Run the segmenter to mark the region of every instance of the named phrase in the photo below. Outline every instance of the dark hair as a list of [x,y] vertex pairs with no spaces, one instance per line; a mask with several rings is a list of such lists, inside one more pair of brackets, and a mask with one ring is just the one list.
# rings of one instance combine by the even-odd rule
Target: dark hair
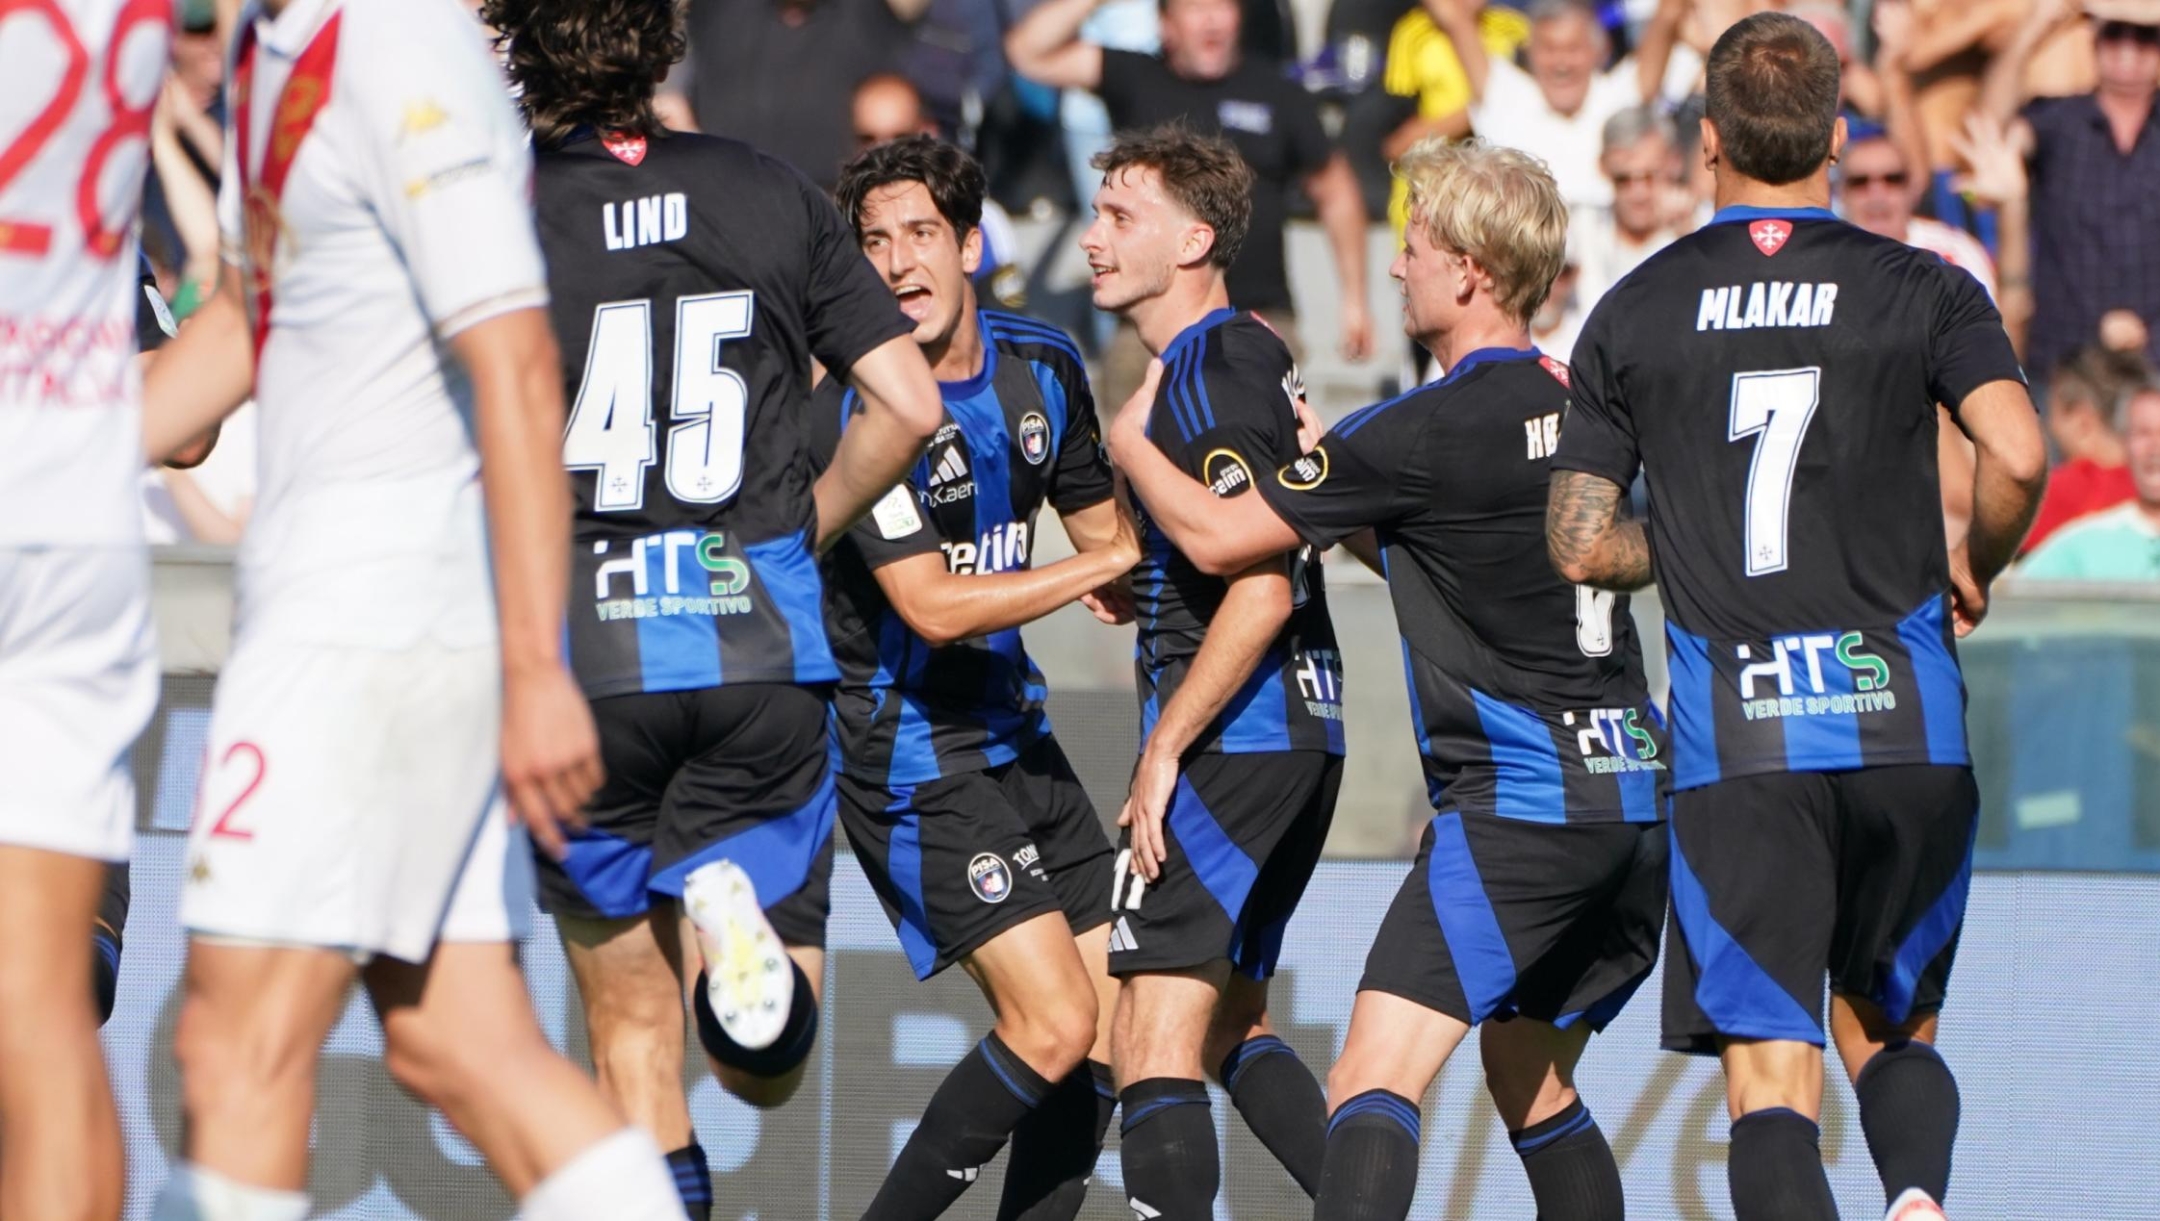
[[652,105],[658,82],[685,53],[686,43],[675,4],[654,0],[484,0],[480,16],[498,31],[497,41],[537,144],[556,144],[580,125],[657,137],[665,133]]
[[842,213],[860,235],[863,205],[871,192],[896,183],[919,182],[926,188],[939,212],[954,229],[956,239],[964,240],[967,234],[980,226],[986,187],[985,173],[972,156],[955,146],[927,134],[917,134],[876,145],[857,154],[843,166],[834,196]]
[[1827,161],[1839,109],[1840,69],[1837,53],[1827,39],[1804,20],[1779,12],[1761,12],[1730,27],[1715,43],[1707,62],[1707,117],[1718,133],[1722,156],[1736,172],[1767,185],[1782,185],[1811,176]]
[[1225,269],[1235,260],[1249,227],[1255,176],[1233,144],[1221,136],[1202,134],[1177,121],[1145,130],[1118,133],[1108,148],[1096,154],[1089,163],[1108,178],[1127,168],[1150,168],[1159,174],[1166,194],[1215,231],[1209,261]]

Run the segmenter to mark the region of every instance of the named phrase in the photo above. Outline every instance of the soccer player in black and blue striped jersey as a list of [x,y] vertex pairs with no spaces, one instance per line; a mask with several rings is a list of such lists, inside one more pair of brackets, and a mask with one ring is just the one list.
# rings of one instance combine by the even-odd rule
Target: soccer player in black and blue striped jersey
[[1402,285],[1406,331],[1449,371],[1444,380],[1348,416],[1307,454],[1258,478],[1259,496],[1226,502],[1133,439],[1140,421],[1122,414],[1111,430],[1114,452],[1155,522],[1208,569],[1231,568],[1299,542],[1378,553],[1397,614],[1416,730],[1435,814],[1415,864],[1376,935],[1329,1088],[1332,1111],[1316,1219],[1337,1221],[1406,1217],[1417,1184],[1421,1097],[1472,1026],[1480,1026],[1487,1085],[1525,1167],[1542,1217],[1618,1221],[1625,1207],[1612,1150],[1572,1086],[1588,1036],[1615,1018],[1655,963],[1664,910],[1663,740],[1624,597],[1572,586],[1554,573],[1543,551],[1549,459],[1568,395],[1566,366],[1534,348],[1526,326],[1563,262],[1567,214],[1548,171],[1518,151],[1432,140],[1413,149],[1394,168],[1408,185],[1412,219],[1392,272]]
[[[1019,628],[1079,599],[1116,622],[1122,582],[1139,556],[1135,527],[1118,509],[1082,358],[1066,334],[1035,320],[978,309],[973,278],[982,254],[983,171],[964,151],[923,134],[868,148],[843,169],[836,196],[869,262],[908,318],[941,386],[945,418],[907,475],[825,558],[834,651],[843,675],[835,700],[841,822],[920,979],[959,963],[995,1010],[996,1025],[940,1085],[865,1216],[873,1221],[942,1216],[1009,1138],[1012,1146],[999,1218],[1068,1221],[1078,1211],[1113,1109],[1106,1017],[1117,989],[1106,968],[1112,850],[1093,807],[1048,725],[1044,678],[1025,652]],[[857,422],[859,394],[829,380],[812,402],[812,460],[830,456]],[[1045,505],[1056,512],[1078,553],[1038,568],[1031,562],[1035,527]]]
[[[1113,1045],[1124,1110],[1121,1155],[1129,1204],[1137,1217],[1207,1217],[1221,1177],[1205,1076],[1218,1078],[1253,1131],[1309,1194],[1317,1190],[1324,1149],[1324,1098],[1309,1071],[1271,1029],[1266,999],[1287,924],[1318,861],[1342,777],[1341,671],[1317,559],[1294,543],[1231,568],[1201,568],[1150,518],[1152,507],[1142,495],[1143,559],[1134,576],[1143,749],[1124,811],[1110,966],[1124,980]],[[1233,261],[1247,223],[1253,174],[1228,142],[1174,126],[1122,135],[1094,162],[1106,175],[1094,199],[1096,219],[1080,242],[1092,268],[1094,304],[1125,316],[1168,371],[1135,402],[1148,421],[1135,446],[1156,450],[1226,503],[1249,497],[1255,470],[1272,470],[1300,455],[1303,386],[1283,341],[1258,317],[1231,309],[1222,271]]]

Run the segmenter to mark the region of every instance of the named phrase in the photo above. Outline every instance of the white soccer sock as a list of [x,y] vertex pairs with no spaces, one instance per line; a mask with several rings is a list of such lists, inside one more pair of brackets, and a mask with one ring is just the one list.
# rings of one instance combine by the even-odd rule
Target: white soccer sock
[[591,1221],[603,1217],[611,1221],[683,1221],[686,1215],[662,1154],[650,1136],[637,1127],[626,1127],[587,1147],[537,1185],[519,1203],[524,1221]]
[[305,1221],[312,1205],[307,1193],[251,1186],[190,1163],[178,1164],[153,1207],[152,1221]]

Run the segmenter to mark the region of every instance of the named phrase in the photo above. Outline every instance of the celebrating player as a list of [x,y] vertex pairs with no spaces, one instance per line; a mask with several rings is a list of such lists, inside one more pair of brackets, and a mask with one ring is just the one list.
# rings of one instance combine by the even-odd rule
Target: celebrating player
[[[1935,257],[1837,221],[1827,209],[1829,165],[1843,143],[1837,52],[1806,22],[1771,12],[1734,24],[1712,48],[1703,146],[1720,209],[1710,225],[1655,256],[1601,302],[1575,348],[1573,402],[1559,441],[1547,529],[1552,560],[1568,580],[1627,590],[1657,576],[1668,618],[1675,795],[1664,1044],[1723,1057],[1731,1116],[1730,1191],[1740,1221],[1837,1216],[1818,1152],[1824,976],[1831,986],[1831,1024],[1895,1218],[1940,1217],[1958,1116],[1957,1086],[1933,1044],[1965,904],[1977,810],[1954,641],[1986,613],[1988,585],[2014,553],[2044,484],[2044,442],[1999,316],[1976,280]],[[1976,448],[1970,531],[1961,548],[1946,551],[1936,464],[1936,402],[1948,405]],[[1617,514],[1628,485],[1646,467],[1654,506],[1649,535]]]
[[1394,170],[1408,185],[1412,221],[1391,272],[1402,285],[1406,331],[1449,371],[1445,380],[1351,415],[1306,455],[1256,480],[1261,496],[1223,501],[1137,438],[1138,413],[1120,415],[1112,443],[1151,520],[1206,572],[1232,571],[1305,542],[1319,549],[1375,529],[1405,645],[1405,663],[1435,818],[1369,955],[1345,1046],[1330,1074],[1331,1119],[1318,1219],[1407,1217],[1418,1172],[1419,1099],[1470,1028],[1480,1023],[1487,1084],[1530,1178],[1540,1216],[1617,1221],[1624,1211],[1619,1174],[1604,1137],[1574,1091],[1572,1071],[1589,1035],[1617,1014],[1654,965],[1665,903],[1661,728],[1648,697],[1626,599],[1561,582],[1545,559],[1543,530],[1549,457],[1567,395],[1565,367],[1534,349],[1526,327],[1564,261],[1567,213],[1548,171],[1519,151],[1433,140],[1410,149]]
[[[793,1094],[816,1038],[836,807],[826,728],[830,685],[838,676],[826,634],[815,550],[839,535],[897,480],[939,419],[935,385],[898,307],[863,262],[834,206],[798,173],[734,140],[664,132],[652,109],[655,84],[685,49],[674,6],[627,0],[493,0],[483,14],[499,31],[537,145],[535,206],[572,408],[561,449],[578,497],[569,640],[571,667],[592,702],[608,777],[563,859],[540,858],[542,901],[556,919],[587,1017],[596,1068],[606,1093],[663,1143],[688,1210],[702,1218],[711,1206],[710,1168],[693,1132],[682,1085],[685,981],[701,1041],[723,1086],[757,1106],[777,1106]],[[861,396],[865,417],[813,488],[802,426],[813,357]]]
[[[1112,1043],[1121,1088],[1124,1183],[1136,1216],[1208,1217],[1221,1176],[1203,1071],[1213,1072],[1258,1137],[1310,1194],[1316,1191],[1325,1150],[1324,1103],[1317,1081],[1270,1027],[1266,996],[1285,928],[1318,859],[1334,809],[1343,752],[1339,664],[1317,559],[1292,548],[1215,575],[1201,569],[1144,516],[1143,558],[1135,573],[1142,752],[1119,824],[1124,827],[1112,900],[1111,969],[1123,979]],[[1124,315],[1168,371],[1146,395],[1146,435],[1127,437],[1125,447],[1152,445],[1221,498],[1249,493],[1254,469],[1271,470],[1299,456],[1301,384],[1285,345],[1261,320],[1230,308],[1223,278],[1245,232],[1253,177],[1229,143],[1172,126],[1120,136],[1094,163],[1105,173],[1082,244],[1092,270],[1094,305]]]
[[0,108],[30,124],[12,137],[0,198],[0,436],[0,725],[0,770],[0,913],[15,940],[0,969],[0,1216],[112,1218],[125,1196],[121,1138],[96,1032],[92,981],[106,952],[86,953],[114,861],[123,879],[136,810],[126,751],[147,722],[158,694],[139,494],[141,420],[133,361],[138,262],[131,236],[148,159],[141,139],[168,60],[173,18],[169,2],[59,0],[0,24]]
[[307,1215],[306,1174],[317,1055],[357,973],[382,1020],[389,1072],[477,1144],[529,1219],[682,1217],[659,1151],[542,1037],[514,956],[529,890],[528,853],[506,819],[501,792],[534,835],[555,846],[601,777],[590,716],[560,657],[570,508],[555,449],[562,416],[541,260],[528,215],[526,142],[481,35],[461,8],[425,0],[266,0],[240,17],[220,214],[230,259],[222,288],[150,369],[143,444],[158,459],[232,410],[252,389],[262,412],[262,493],[239,560],[238,632],[218,689],[181,913],[193,937],[175,1049],[183,1071],[187,1158],[156,1205],[159,1218],[266,1221]]
[[[874,1219],[939,1217],[1011,1135],[1001,1218],[1070,1218],[1078,1211],[1114,1106],[1107,1021],[1117,993],[1106,964],[1113,849],[1049,726],[1044,681],[1025,651],[1018,628],[1070,603],[1122,580],[1139,557],[1135,532],[1116,504],[1081,355],[1062,331],[1018,316],[978,310],[973,282],[982,254],[983,171],[968,154],[928,136],[911,136],[867,150],[844,167],[836,194],[869,262],[916,325],[914,336],[939,378],[946,419],[907,477],[829,555],[835,640],[844,678],[836,701],[842,821],[920,979],[959,962],[989,999],[997,1025],[942,1083],[866,1214]],[[857,393],[827,382],[812,407],[813,452],[825,455],[857,430]],[[1037,516],[1046,503],[1056,511],[1079,553],[1038,569],[1030,561]]]

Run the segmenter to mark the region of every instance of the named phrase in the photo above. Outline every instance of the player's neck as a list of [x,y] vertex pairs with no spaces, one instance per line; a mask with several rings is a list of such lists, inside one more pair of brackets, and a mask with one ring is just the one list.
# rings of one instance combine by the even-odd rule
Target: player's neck
[[1212,312],[1230,306],[1227,288],[1221,272],[1209,265],[1202,275],[1188,269],[1176,273],[1169,288],[1158,296],[1135,304],[1126,311],[1126,316],[1134,325],[1145,347],[1151,354],[1159,357],[1180,333]]
[[1526,324],[1506,317],[1494,309],[1474,319],[1466,319],[1455,327],[1418,340],[1443,369],[1452,371],[1461,358],[1472,352],[1490,348],[1523,349],[1532,346],[1532,336]]
[[1825,163],[1814,175],[1790,183],[1773,185],[1739,175],[1720,172],[1716,175],[1714,203],[1718,210],[1736,206],[1754,207],[1775,210],[1794,210],[1806,208],[1828,209],[1830,204],[1829,165]]
[[971,298],[963,310],[953,333],[942,342],[924,346],[923,351],[936,379],[941,382],[963,382],[982,372],[984,351],[976,306]]

